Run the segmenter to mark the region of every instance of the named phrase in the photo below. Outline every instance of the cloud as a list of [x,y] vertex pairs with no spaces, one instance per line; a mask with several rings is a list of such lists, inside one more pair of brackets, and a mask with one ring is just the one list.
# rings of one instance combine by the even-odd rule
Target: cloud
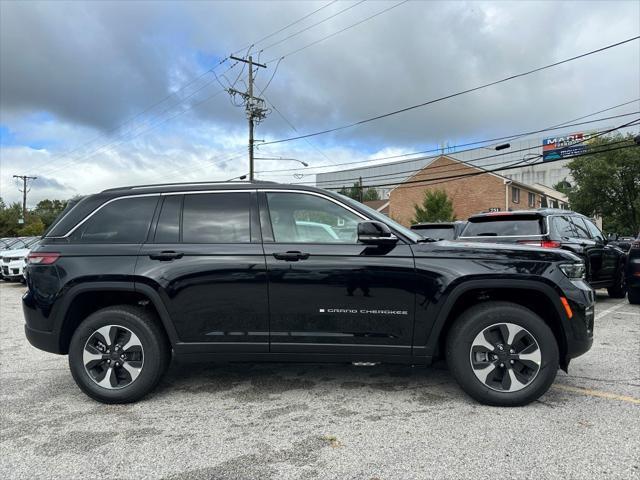
[[[243,109],[233,106],[211,73],[178,90],[226,55],[282,27],[321,6],[324,2],[225,2],[1,2],[0,7],[0,124],[11,133],[11,143],[1,147],[3,187],[10,169],[34,172],[72,186],[78,173],[96,176],[84,181],[77,191],[151,180],[203,178],[228,178],[246,173],[246,157],[233,158],[246,150],[246,121]],[[291,136],[303,133],[334,127],[435,98],[594,49],[638,34],[639,3],[631,2],[521,2],[409,2],[300,52],[284,57],[265,95],[287,119],[274,111],[256,129],[257,138],[269,140]],[[261,147],[262,155],[296,157],[322,165],[330,163],[326,158],[359,159],[384,151],[413,151],[448,141],[452,143],[542,128],[640,96],[640,41],[520,79],[372,123],[308,140]],[[262,61],[280,57],[391,6],[394,2],[365,2],[262,53],[260,48],[347,8],[347,2],[337,2],[303,22],[253,47],[253,54]],[[240,64],[218,80],[243,88]],[[264,88],[277,66],[275,61],[257,75],[258,89]],[[269,169],[288,168],[291,163],[270,161]],[[41,153],[26,153],[21,146]],[[215,71],[224,73],[228,63]]]

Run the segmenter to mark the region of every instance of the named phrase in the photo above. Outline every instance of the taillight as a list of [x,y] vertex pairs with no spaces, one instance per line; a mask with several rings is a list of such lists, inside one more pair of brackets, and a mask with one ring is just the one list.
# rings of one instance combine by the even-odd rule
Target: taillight
[[550,240],[520,240],[516,242],[519,244],[535,246],[546,248],[561,248],[561,242]]
[[27,257],[27,263],[31,265],[50,265],[56,262],[60,255],[59,253],[30,253]]
[[560,248],[561,246],[561,242],[549,240],[543,240],[540,245],[544,248]]

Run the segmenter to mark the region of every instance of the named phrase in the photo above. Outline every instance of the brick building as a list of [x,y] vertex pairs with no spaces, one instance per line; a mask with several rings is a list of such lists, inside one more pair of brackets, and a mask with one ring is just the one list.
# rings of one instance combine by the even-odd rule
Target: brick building
[[[411,224],[415,213],[414,206],[423,202],[425,190],[444,190],[453,203],[454,213],[457,219],[465,219],[474,214],[485,211],[497,211],[530,209],[543,207],[568,208],[566,196],[561,193],[547,187],[524,184],[474,166],[468,163],[443,155],[432,162],[391,190],[389,197],[389,217],[407,226]],[[469,176],[447,180],[436,180],[445,176],[473,174]],[[424,180],[433,182],[416,183]]]

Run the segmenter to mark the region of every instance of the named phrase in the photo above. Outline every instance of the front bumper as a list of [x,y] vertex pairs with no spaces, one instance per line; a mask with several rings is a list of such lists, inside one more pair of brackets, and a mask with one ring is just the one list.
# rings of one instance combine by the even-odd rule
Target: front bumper
[[587,282],[583,280],[567,280],[566,288],[562,289],[572,313],[571,319],[566,315],[564,325],[566,344],[566,355],[565,362],[568,365],[570,359],[576,358],[589,350],[593,343],[595,308],[595,292]]

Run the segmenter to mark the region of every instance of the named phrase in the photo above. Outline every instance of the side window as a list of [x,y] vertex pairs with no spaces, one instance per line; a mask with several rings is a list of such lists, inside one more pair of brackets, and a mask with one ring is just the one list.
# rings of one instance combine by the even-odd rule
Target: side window
[[343,207],[327,199],[313,195],[293,193],[267,193],[267,198],[275,242],[282,243],[324,243],[357,244],[357,225],[362,218]]
[[552,217],[553,225],[557,233],[560,237],[567,238],[576,238],[577,235],[574,229],[573,225],[567,217],[561,216],[555,216],[557,217]]
[[512,187],[512,202],[515,203],[519,203],[520,201],[520,189],[516,187]]
[[596,228],[598,227],[588,220],[583,219],[583,220],[587,227],[593,239],[597,239],[604,240],[604,237],[602,233],[598,228]]
[[528,192],[528,206],[531,207],[535,207],[535,202],[536,198],[535,193]]
[[571,217],[571,219],[573,223],[577,233],[577,238],[586,239],[590,239],[590,235],[588,230],[582,219],[578,217]]
[[183,217],[182,222],[184,243],[250,243],[250,192],[232,193],[198,194],[184,195]]
[[119,199],[105,205],[94,214],[70,236],[73,241],[85,243],[143,243],[146,239],[159,196],[138,197]]
[[179,195],[172,195],[164,197],[161,213],[159,217],[154,240],[155,243],[178,243],[180,240],[179,236],[180,232],[180,214],[183,196]]

